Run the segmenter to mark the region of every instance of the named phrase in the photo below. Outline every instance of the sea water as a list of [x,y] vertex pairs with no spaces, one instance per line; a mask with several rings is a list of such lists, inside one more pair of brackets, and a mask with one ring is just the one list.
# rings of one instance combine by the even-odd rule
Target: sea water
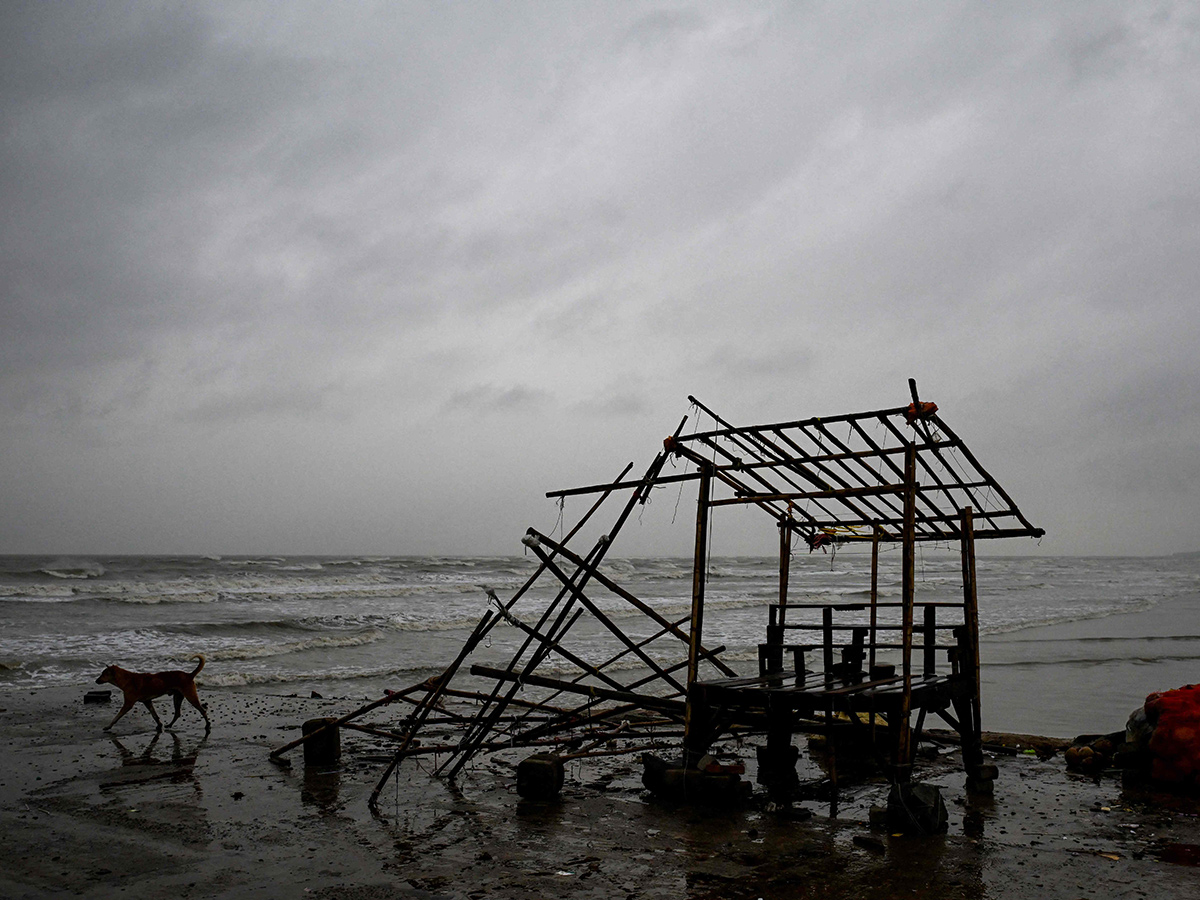
[[[140,671],[191,667],[191,653],[208,658],[199,682],[208,690],[235,689],[370,699],[442,671],[489,607],[488,590],[506,602],[537,569],[536,557],[264,557],[0,557],[0,693],[52,685],[88,685],[109,662]],[[1151,558],[980,557],[977,562],[985,728],[1064,735],[1115,730],[1148,693],[1200,680],[1200,557]],[[704,628],[705,644],[724,647],[723,656],[738,671],[754,672],[770,605],[779,596],[778,560],[767,558],[715,558],[708,561]],[[861,604],[869,599],[870,554],[844,550],[831,554],[796,554],[791,563],[789,602]],[[673,622],[688,616],[693,589],[690,559],[611,559],[602,566],[606,575]],[[916,559],[917,600],[950,602],[961,599],[961,562],[957,553],[923,549]],[[593,584],[587,594],[611,622],[636,640],[651,636],[659,627],[617,596]],[[604,660],[621,653],[616,637],[587,616],[563,641],[589,659]],[[525,636],[515,622],[502,622],[479,647],[471,661],[500,666],[510,661]],[[545,573],[511,610],[517,620],[533,626],[561,585]],[[900,555],[892,551],[881,558],[878,592],[882,602],[900,599]],[[572,673],[570,662],[553,656],[539,671]],[[631,655],[613,669],[639,664]]]

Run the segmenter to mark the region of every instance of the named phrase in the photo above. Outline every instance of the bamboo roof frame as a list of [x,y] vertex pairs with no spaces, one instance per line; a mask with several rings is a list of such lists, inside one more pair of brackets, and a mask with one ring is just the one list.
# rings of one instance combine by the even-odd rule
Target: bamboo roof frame
[[[938,414],[936,405],[922,403],[911,380],[913,404],[866,412],[735,427],[689,395],[691,403],[719,424],[719,428],[671,438],[667,451],[699,465],[695,471],[656,477],[654,486],[701,479],[700,464],[710,467],[716,483],[728,494],[708,501],[710,506],[755,505],[810,541],[822,533],[835,542],[871,542],[877,525],[883,541],[900,541],[903,524],[904,454],[910,445],[916,450],[919,464],[914,539],[921,542],[961,540],[960,511],[965,505],[974,508],[975,540],[1043,536],[1045,531],[1030,522],[1002,486],[981,464],[963,441]],[[558,498],[635,487],[633,481],[547,492],[547,497]]]

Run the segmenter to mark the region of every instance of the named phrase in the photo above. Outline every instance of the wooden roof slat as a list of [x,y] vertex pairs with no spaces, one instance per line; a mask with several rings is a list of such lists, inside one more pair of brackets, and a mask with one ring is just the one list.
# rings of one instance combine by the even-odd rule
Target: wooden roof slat
[[[869,504],[871,511],[871,515],[863,518],[880,518],[880,510],[876,509],[873,505]],[[815,427],[822,431],[822,433],[829,434],[826,428],[819,423],[813,427]],[[849,472],[849,465],[844,461],[840,461],[843,468]],[[843,444],[842,444],[838,448],[844,451],[850,449]],[[860,475],[858,476],[860,484],[865,484]],[[807,430],[802,427],[800,430],[807,435]],[[835,442],[835,446],[841,443],[839,442]],[[875,472],[867,467],[869,471]],[[886,507],[892,508],[890,504]],[[815,442],[820,447],[819,442]],[[811,436],[809,439],[812,440]]]
[[[1033,525],[957,436],[933,410],[914,423],[907,421],[911,406],[742,427],[734,426],[691,396],[694,405],[719,427],[685,436],[676,432],[669,449],[712,472],[722,495],[727,489],[733,496],[713,496],[711,506],[754,505],[805,534],[821,531],[835,532],[838,540],[870,540],[869,530],[879,524],[885,540],[895,540],[904,515],[900,485],[904,475],[897,456],[914,448],[918,464],[915,521],[918,541],[958,539],[962,507],[975,509],[976,537],[1041,536],[1044,532]],[[646,486],[643,479],[548,492],[547,497],[562,497]],[[700,471],[654,477],[654,486],[699,479]],[[845,436],[834,433],[830,425],[847,424]],[[884,429],[885,439],[878,439],[869,423]]]

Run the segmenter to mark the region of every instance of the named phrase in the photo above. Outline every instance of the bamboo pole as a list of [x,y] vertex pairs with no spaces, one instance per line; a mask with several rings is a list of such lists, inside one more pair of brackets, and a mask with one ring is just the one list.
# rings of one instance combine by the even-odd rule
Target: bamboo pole
[[[690,641],[690,635],[678,627],[679,623],[670,622],[656,610],[609,578],[567,548],[531,528],[528,532],[576,565],[588,570],[596,581],[608,590],[628,602],[674,636],[686,643]],[[715,650],[702,649],[702,655],[728,676],[732,677],[738,674],[719,660]]]
[[[637,504],[645,502],[652,486],[667,458],[665,450],[656,455],[643,477],[642,487],[632,493],[609,534],[602,536],[589,556],[593,569],[598,565]],[[505,706],[518,689],[520,684],[513,684],[509,689],[506,697],[494,700],[495,706],[490,717],[485,718],[482,712],[477,720],[479,724],[473,733],[466,734],[447,777],[453,779],[474,753],[473,745],[478,743],[492,726],[495,716],[502,714]],[[546,654],[535,651],[526,669],[536,668]],[[667,443],[673,442],[682,430],[687,420],[685,415]],[[510,673],[529,644],[525,645],[507,666]],[[588,570],[581,569],[580,590],[584,587],[589,579]],[[557,621],[561,623],[573,600],[568,600]],[[552,628],[550,633],[559,641],[565,633]],[[436,770],[437,775],[444,772],[451,759]],[[555,600],[555,605],[568,591],[564,587]],[[500,684],[499,679],[495,688],[498,698]],[[548,609],[538,628],[550,614]]]
[[530,542],[526,545],[546,564],[548,569],[565,584],[575,597],[606,629],[632,652],[647,666],[679,691],[685,690],[682,685],[662,670],[661,666],[632,641],[620,628],[616,626],[606,614],[590,600],[582,590],[574,586],[560,568],[552,562],[537,542]]
[[642,708],[665,713],[683,713],[685,705],[683,701],[638,694],[634,692],[580,684],[527,672],[514,672],[476,664],[470,670],[475,675],[565,691],[600,699],[634,704]]
[[709,502],[712,476],[711,466],[706,463],[702,470],[697,503],[696,534],[693,567],[693,583],[687,675],[688,697],[685,710],[685,747],[694,747],[697,731],[706,726],[698,720],[697,702],[692,695],[692,689],[698,679],[698,675],[702,638],[708,543]]
[[912,665],[913,605],[915,589],[915,515],[916,451],[910,445],[905,465],[906,487],[904,511],[902,594],[903,604],[903,629],[902,633],[903,655],[903,690],[899,715],[897,741],[897,777],[905,779],[911,760],[911,751],[908,727],[912,700]]
[[[605,673],[600,668],[591,664],[563,646],[558,640],[538,633],[530,626],[513,618],[513,624],[527,634],[532,636],[543,646],[547,647],[581,669],[584,674],[593,676],[616,688],[623,688],[622,684]],[[583,610],[577,610],[568,626],[563,629],[563,633],[569,631],[575,620],[583,614]]]
[[[624,688],[634,689],[658,680],[659,676],[655,672],[628,685],[619,685]],[[594,667],[599,670],[603,670],[628,655],[630,651],[626,649],[620,651],[604,662]],[[644,647],[663,637],[668,633],[668,629],[663,629],[637,643],[639,647]],[[673,673],[686,666],[686,658],[681,662],[677,663],[664,669],[669,673]],[[681,624],[689,620],[689,616],[685,616],[672,626],[676,628]],[[578,683],[584,678],[585,674],[581,674],[571,679],[572,683]],[[559,692],[554,692],[544,701],[548,703],[556,698]],[[724,645],[707,652],[719,653],[724,651]],[[570,713],[578,715],[578,708]]]
[[707,565],[709,504],[711,487],[711,468],[706,468],[701,479],[697,505],[696,534],[693,567],[693,579],[692,600],[689,633],[689,645],[687,683],[689,687],[697,680],[702,638]]
[[877,616],[879,605],[878,594],[880,528],[876,523],[872,529],[871,581],[870,594],[869,656],[868,673],[872,671],[876,664]]
[[981,695],[980,672],[977,575],[974,545],[973,512],[972,507],[968,506],[962,510],[962,557],[964,600],[964,613],[970,641],[973,687],[972,706],[974,721],[970,724],[976,733],[981,732],[980,699]]
[[[467,642],[472,648],[477,645],[501,617],[495,616],[489,609],[472,635]],[[507,613],[539,578],[543,567],[539,567],[501,608],[501,612]],[[611,492],[606,492],[593,503],[564,539],[565,542],[579,532],[607,498]],[[443,680],[440,686],[442,692],[446,691],[451,678],[466,655],[461,653],[452,668],[443,674]],[[415,727],[417,730],[428,716],[428,708],[418,707],[412,715],[421,715]],[[618,476],[617,481],[624,477],[632,466],[632,462],[627,464]]]
[[396,754],[377,783],[368,801],[369,808],[375,810],[379,793],[411,744],[425,719],[463,662],[473,651],[489,630],[493,615],[489,609],[485,614],[452,663],[435,681],[423,700],[411,713],[406,730],[407,734]]
[[789,503],[789,516],[779,521],[778,525],[780,532],[779,590],[779,613],[778,624],[781,631],[786,625],[786,610],[788,602],[788,593],[790,578],[790,566],[792,539],[792,530]]

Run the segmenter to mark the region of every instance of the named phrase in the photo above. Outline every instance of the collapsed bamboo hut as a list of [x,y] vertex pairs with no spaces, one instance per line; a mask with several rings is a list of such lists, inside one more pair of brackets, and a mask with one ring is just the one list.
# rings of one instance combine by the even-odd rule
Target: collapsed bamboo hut
[[[824,734],[835,757],[838,741],[867,737],[893,783],[907,782],[928,713],[949,724],[960,736],[969,787],[986,791],[995,770],[984,764],[981,743],[978,601],[974,547],[977,540],[1042,536],[1002,488],[910,380],[911,403],[875,411],[736,427],[690,396],[691,403],[713,426],[684,435],[685,417],[641,475],[629,478],[632,462],[611,482],[548,492],[547,497],[592,496],[595,500],[571,529],[557,539],[530,527],[522,542],[539,563],[531,576],[505,600],[489,590],[489,608],[443,673],[332,720],[327,727],[360,728],[398,743],[371,797],[372,806],[396,767],[409,757],[435,755],[434,774],[453,780],[477,754],[516,747],[559,750],[558,758],[599,753],[634,752],[667,739],[680,742],[679,767],[686,771],[710,766],[709,748],[725,734],[765,734],[759,779],[784,798],[795,775],[795,733]],[[755,672],[738,672],[704,631],[712,518],[729,506],[753,507],[772,519],[778,531],[778,595],[768,609]],[[697,483],[691,605],[688,615],[671,617],[622,586],[604,563],[624,525],[656,486],[687,482]],[[789,598],[789,567],[795,547],[820,548],[862,544],[872,552],[870,596],[861,602],[797,600]],[[959,546],[963,592],[956,602],[916,600],[915,554],[923,541]],[[491,631],[502,623],[520,633],[519,647],[504,666],[471,663],[472,657]],[[880,550],[898,545],[902,555],[900,598],[883,600],[878,583]],[[401,701],[408,711],[400,727],[386,731],[354,724],[361,714]],[[583,620],[610,636],[615,652],[571,641]],[[582,547],[584,528],[606,506],[616,514],[600,537]],[[424,741],[432,722],[454,727],[453,740]],[[446,711],[447,698],[473,701],[470,713]],[[271,752],[276,760],[320,730]],[[605,611],[614,600],[624,606],[621,618]],[[531,589],[540,582],[554,587],[537,598]]]

